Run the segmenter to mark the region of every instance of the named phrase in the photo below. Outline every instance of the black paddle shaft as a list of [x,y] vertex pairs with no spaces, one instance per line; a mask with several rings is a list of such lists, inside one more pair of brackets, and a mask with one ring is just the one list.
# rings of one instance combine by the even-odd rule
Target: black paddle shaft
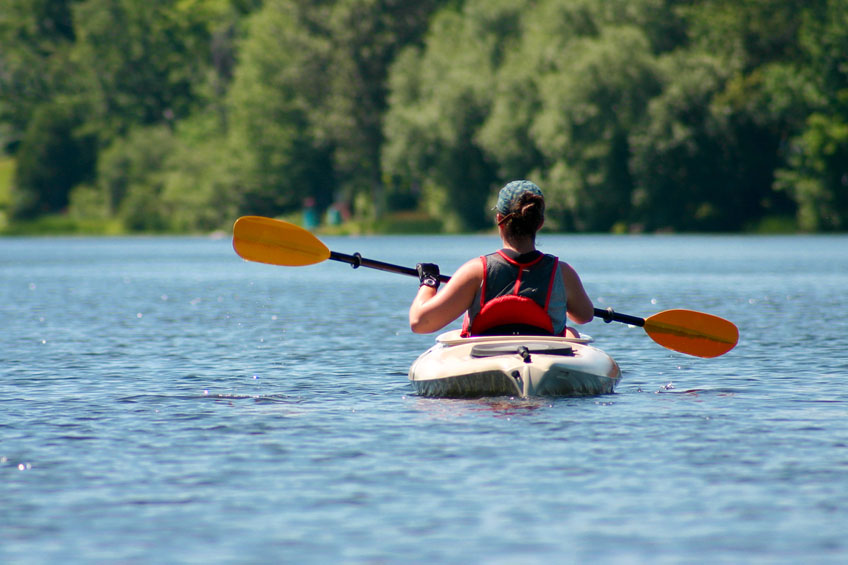
[[611,308],[606,309],[594,308],[594,316],[601,319],[607,323],[614,321],[620,322],[639,327],[644,327],[645,323],[645,319],[639,317],[617,313]]
[[[329,259],[350,264],[354,269],[362,266],[388,272],[392,272],[409,276],[418,277],[418,273],[416,269],[401,266],[364,258],[357,252],[352,255],[331,251]],[[646,321],[642,318],[618,313],[611,308],[606,309],[594,308],[594,316],[602,319],[608,323],[614,321],[620,322],[639,327],[644,327]],[[441,282],[446,283],[451,279],[449,275],[440,274],[439,278]]]
[[[364,258],[358,252],[350,255],[333,251],[331,251],[329,259],[350,264],[354,269],[362,266],[388,272],[392,272],[409,276],[418,277],[418,273],[416,269],[401,266]],[[450,277],[446,275],[440,275],[440,281],[445,282],[449,281]]]

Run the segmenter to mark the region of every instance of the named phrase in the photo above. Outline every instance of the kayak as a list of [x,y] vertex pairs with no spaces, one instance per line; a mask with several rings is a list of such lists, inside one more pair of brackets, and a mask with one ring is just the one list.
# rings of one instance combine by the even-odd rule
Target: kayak
[[462,338],[458,329],[438,335],[434,345],[418,357],[409,370],[409,378],[418,394],[428,397],[459,398],[497,396],[513,396],[525,398],[532,396],[586,396],[612,393],[622,374],[617,364],[606,352],[590,345],[591,338],[569,338],[554,336],[479,336]]

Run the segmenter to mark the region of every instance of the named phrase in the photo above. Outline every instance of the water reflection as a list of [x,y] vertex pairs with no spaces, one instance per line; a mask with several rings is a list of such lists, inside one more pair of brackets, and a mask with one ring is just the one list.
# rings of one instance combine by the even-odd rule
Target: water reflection
[[478,414],[494,416],[498,418],[509,418],[530,416],[539,411],[553,407],[553,401],[549,398],[537,398],[523,399],[515,397],[501,397],[470,399],[443,399],[422,397],[411,394],[406,400],[412,402],[415,411],[437,420],[455,420]]

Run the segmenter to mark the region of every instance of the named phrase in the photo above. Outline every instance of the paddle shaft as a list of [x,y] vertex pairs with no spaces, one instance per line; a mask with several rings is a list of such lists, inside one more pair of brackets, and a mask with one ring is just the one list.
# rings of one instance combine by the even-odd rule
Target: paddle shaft
[[[359,253],[347,254],[331,251],[329,259],[350,264],[353,268],[357,268],[361,266],[378,270],[411,276],[418,277],[418,273],[416,269],[401,266],[364,258]],[[615,312],[610,308],[606,309],[594,308],[594,316],[602,319],[608,323],[614,321],[620,322],[639,327],[644,327],[646,319]],[[443,284],[450,280],[450,276],[442,274],[438,277]]]
[[[358,252],[352,255],[331,251],[329,259],[350,264],[353,268],[357,268],[361,266],[388,272],[391,272],[415,277],[419,276],[417,270],[415,269],[364,258]],[[440,282],[445,283],[449,281],[450,277],[443,274],[439,276]]]
[[644,318],[618,313],[611,308],[606,309],[594,308],[594,315],[596,318],[600,318],[607,323],[614,321],[620,322],[639,327],[644,327],[646,322]]

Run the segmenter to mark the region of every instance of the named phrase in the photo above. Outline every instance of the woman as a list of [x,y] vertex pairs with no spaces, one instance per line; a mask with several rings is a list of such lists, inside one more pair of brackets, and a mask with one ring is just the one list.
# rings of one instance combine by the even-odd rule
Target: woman
[[439,293],[439,268],[433,264],[421,264],[417,266],[421,284],[409,312],[410,327],[414,333],[429,333],[439,330],[464,313],[463,335],[532,334],[548,334],[579,337],[579,332],[566,326],[566,317],[579,325],[593,319],[593,306],[576,271],[570,266],[551,255],[543,254],[535,248],[535,236],[544,223],[544,197],[538,186],[527,180],[509,182],[499,193],[496,219],[503,247],[500,251],[468,261],[452,277]]

